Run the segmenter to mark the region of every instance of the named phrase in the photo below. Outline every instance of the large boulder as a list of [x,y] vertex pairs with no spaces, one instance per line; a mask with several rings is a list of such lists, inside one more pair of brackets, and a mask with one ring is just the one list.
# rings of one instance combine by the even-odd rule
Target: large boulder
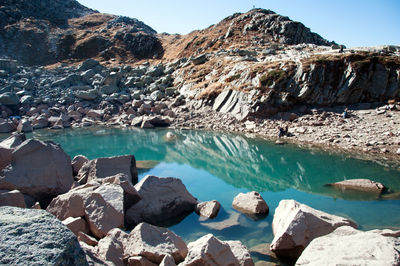
[[124,225],[124,190],[120,185],[114,184],[99,184],[94,183],[81,186],[71,190],[67,193],[60,195],[52,200],[47,209],[47,210],[61,220],[65,220],[69,217],[84,217],[89,226],[91,233],[98,238],[103,238],[112,228],[122,228]]
[[[208,234],[195,241],[188,244],[189,251],[182,265],[186,266],[205,265],[213,265],[217,266],[228,265],[244,265],[244,264],[240,264],[238,258],[236,258],[229,244],[218,239],[211,234]],[[253,265],[251,264],[245,264],[247,265]]]
[[26,208],[26,204],[25,201],[24,196],[20,191],[16,190],[9,191],[5,190],[0,190],[0,206],[12,206],[17,207]]
[[220,209],[221,205],[218,201],[214,200],[213,201],[203,202],[201,202],[197,204],[195,209],[196,213],[200,215],[203,218],[208,218],[212,219],[216,217],[217,216]]
[[0,207],[0,265],[88,265],[84,253],[79,244],[76,236],[57,219],[54,216],[43,210],[29,209],[24,209],[13,207]]
[[46,142],[30,139],[25,141],[17,147],[15,149],[12,154],[11,164],[2,171],[0,178],[0,189],[12,190],[16,189],[37,199],[45,201],[50,198],[66,192],[71,188],[73,181],[71,162],[70,158],[59,145],[49,141]]
[[89,228],[87,223],[83,218],[79,217],[69,217],[61,222],[69,229],[77,236],[78,236],[80,232],[85,233],[85,234],[89,233]]
[[233,208],[243,213],[255,215],[253,214],[267,214],[269,210],[269,208],[267,204],[260,194],[258,192],[252,191],[251,192],[245,193],[239,193],[234,199],[232,203]]
[[73,174],[76,175],[77,175],[79,171],[85,163],[87,163],[89,160],[86,156],[82,155],[78,155],[74,157],[71,162],[73,170]]
[[128,178],[131,183],[136,184],[138,180],[138,176],[137,171],[135,157],[132,155],[123,155],[125,156],[108,157],[91,160],[82,166],[78,174],[78,178],[81,184],[84,183],[89,182],[92,180],[101,179],[119,174],[125,174]]
[[13,149],[7,148],[0,146],[0,171],[6,167],[6,166],[10,164],[12,159],[12,155]]
[[106,262],[110,262],[117,266],[121,265],[122,266],[124,265],[123,258],[124,260],[124,242],[128,239],[128,234],[120,229],[116,228],[109,231],[105,237],[100,240],[97,246],[97,253],[99,257]]
[[164,226],[173,224],[180,220],[194,210],[197,203],[197,200],[187,191],[185,186],[180,179],[171,177],[165,178],[161,178],[154,176],[145,176],[135,187],[141,198],[140,201],[132,206],[127,210],[126,217],[128,225],[129,226],[145,222],[155,225]]
[[398,238],[385,236],[371,231],[367,232],[360,231],[348,226],[344,226],[338,228],[330,234],[314,239],[303,252],[297,261],[295,265],[389,265],[400,265],[400,239]]
[[0,146],[2,147],[11,149],[16,147],[26,140],[26,137],[24,133],[14,132],[7,138],[0,142]]
[[347,226],[357,227],[355,223],[348,219],[330,214],[317,210],[293,200],[281,200],[277,208],[276,208],[272,224],[274,238],[271,244],[271,250],[275,252],[277,255],[294,259],[297,259],[301,253],[313,239],[330,233],[340,226],[349,225]]
[[160,264],[166,254],[170,254],[174,259],[176,263],[178,263],[184,260],[188,252],[188,248],[183,240],[169,229],[155,226],[145,223],[141,223],[132,230],[127,240],[125,248],[125,257],[141,256],[145,257],[149,260],[154,263]]
[[2,104],[12,106],[20,104],[20,100],[18,96],[14,93],[10,92],[7,92],[0,94],[0,104]]

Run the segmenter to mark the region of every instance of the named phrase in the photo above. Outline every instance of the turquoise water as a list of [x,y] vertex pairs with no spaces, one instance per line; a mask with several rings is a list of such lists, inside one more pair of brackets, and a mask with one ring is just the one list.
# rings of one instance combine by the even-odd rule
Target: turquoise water
[[[344,155],[330,154],[320,151],[302,149],[293,145],[278,146],[264,140],[247,138],[240,135],[194,131],[171,131],[177,135],[177,141],[168,142],[163,138],[168,130],[110,129],[88,128],[90,129],[73,129],[62,131],[54,131],[44,130],[33,133],[34,137],[45,140],[52,140],[60,144],[67,153],[72,157],[78,154],[83,154],[91,159],[99,157],[127,154],[134,154],[137,160],[155,160],[160,162],[154,168],[140,174],[139,179],[148,174],[164,177],[179,177],[191,193],[201,201],[218,200],[224,207],[216,219],[209,221],[201,221],[195,212],[178,224],[170,228],[188,242],[210,232],[222,240],[236,239],[240,240],[249,247],[262,243],[270,243],[273,237],[271,226],[274,211],[281,199],[293,199],[320,210],[350,218],[360,225],[360,229],[389,228],[400,229],[400,200],[381,198],[369,195],[344,193],[325,186],[323,184],[354,178],[367,178],[384,183],[394,195],[400,192],[400,172],[395,169],[388,169],[373,162],[354,159]],[[247,192],[253,190],[259,191],[271,209],[268,216],[256,221],[235,211],[231,206],[232,199],[240,192]],[[223,221],[231,217],[236,223],[225,229],[215,229],[215,223]]]

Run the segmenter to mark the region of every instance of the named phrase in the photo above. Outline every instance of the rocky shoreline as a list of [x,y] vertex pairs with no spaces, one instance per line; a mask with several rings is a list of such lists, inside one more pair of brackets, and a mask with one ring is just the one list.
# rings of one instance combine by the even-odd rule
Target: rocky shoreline
[[[99,158],[89,160],[80,154],[71,160],[60,146],[50,141],[45,142],[26,138],[23,133],[17,133],[1,142],[0,173],[0,207],[0,224],[0,252],[8,255],[0,258],[0,263],[22,265],[27,261],[47,265],[173,265],[263,265],[281,260],[290,264],[303,265],[313,264],[317,262],[353,264],[378,262],[382,265],[399,265],[400,232],[386,229],[363,232],[356,229],[357,224],[346,218],[326,213],[292,200],[281,200],[274,212],[272,227],[274,238],[271,243],[253,247],[251,252],[239,241],[222,241],[211,234],[207,234],[187,244],[177,235],[166,227],[176,224],[194,211],[202,218],[198,222],[217,217],[222,204],[214,200],[201,202],[192,196],[180,179],[172,177],[145,176],[138,182],[136,161],[134,155]],[[258,192],[253,191],[239,194],[232,200],[232,207],[257,222],[260,216],[265,217],[269,211],[268,205]],[[329,184],[343,189],[363,191],[367,193],[384,193],[384,185],[364,178]],[[265,254],[270,262],[261,260],[254,263],[250,252]],[[358,249],[348,249],[348,244]],[[334,255],[326,255],[332,251]]]

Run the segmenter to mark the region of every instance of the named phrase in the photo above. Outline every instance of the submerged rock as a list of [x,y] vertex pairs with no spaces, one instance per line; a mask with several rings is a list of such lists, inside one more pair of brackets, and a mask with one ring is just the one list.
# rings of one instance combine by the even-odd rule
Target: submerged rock
[[79,244],[76,236],[57,219],[54,216],[43,210],[28,209],[24,209],[12,207],[0,207],[0,264],[5,265],[24,265],[28,264],[33,265],[88,265],[84,253]]
[[201,216],[206,218],[210,218],[211,219],[216,217],[217,216],[220,209],[221,205],[218,201],[214,200],[212,201],[197,203],[195,211]]
[[295,265],[389,265],[400,265],[400,240],[394,237],[386,236],[371,231],[365,232],[360,231],[348,226],[343,226],[338,228],[330,234],[314,239],[303,252],[297,261]]
[[312,208],[306,205],[297,202],[293,200],[282,200],[275,211],[272,226],[274,238],[271,244],[271,250],[280,256],[297,259],[301,254],[301,253],[313,239],[330,233],[340,226],[349,225],[347,226],[357,227],[355,223],[345,218],[329,214]]

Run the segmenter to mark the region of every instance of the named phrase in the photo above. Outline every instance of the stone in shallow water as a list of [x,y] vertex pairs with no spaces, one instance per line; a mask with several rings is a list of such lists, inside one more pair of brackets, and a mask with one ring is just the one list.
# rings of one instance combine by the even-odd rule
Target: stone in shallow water
[[214,218],[217,216],[220,209],[221,205],[218,201],[214,200],[212,201],[197,203],[195,211],[202,217],[207,218]]
[[234,199],[232,205],[235,209],[243,213],[250,214],[267,214],[269,210],[268,206],[262,197],[258,192],[252,191],[251,192],[245,193],[239,193]]
[[377,182],[367,179],[349,179],[351,180],[346,180],[330,184],[327,185],[331,186],[345,190],[346,189],[362,191],[369,192],[373,192],[380,193],[387,189],[386,188],[382,183]]
[[44,210],[24,209],[13,207],[0,207],[0,265],[87,265],[84,252],[81,248],[75,235],[68,229],[56,218],[52,215]]

